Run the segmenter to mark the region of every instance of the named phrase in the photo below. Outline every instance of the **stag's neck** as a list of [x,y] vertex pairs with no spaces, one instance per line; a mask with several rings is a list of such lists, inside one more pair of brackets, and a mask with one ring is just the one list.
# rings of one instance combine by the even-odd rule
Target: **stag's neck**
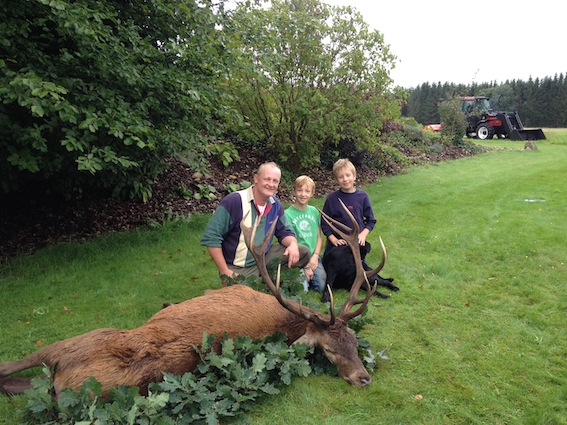
[[282,321],[278,324],[277,330],[287,335],[287,341],[289,345],[304,335],[307,329],[309,322],[303,318],[296,315],[286,310],[282,307],[285,313],[282,317]]

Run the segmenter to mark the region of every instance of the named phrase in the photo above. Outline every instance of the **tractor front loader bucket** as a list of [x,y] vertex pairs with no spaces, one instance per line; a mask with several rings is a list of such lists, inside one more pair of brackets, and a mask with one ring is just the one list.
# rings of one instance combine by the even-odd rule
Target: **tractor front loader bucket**
[[519,116],[518,112],[508,112],[503,114],[504,122],[505,127],[508,129],[508,135],[507,137],[511,140],[541,140],[546,139],[542,129],[525,129]]
[[523,129],[519,130],[514,128],[509,134],[509,140],[542,140],[547,139],[542,129]]

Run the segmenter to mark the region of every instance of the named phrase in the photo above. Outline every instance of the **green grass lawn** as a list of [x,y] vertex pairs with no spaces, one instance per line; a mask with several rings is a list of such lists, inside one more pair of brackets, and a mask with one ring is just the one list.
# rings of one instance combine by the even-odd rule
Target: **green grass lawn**
[[[369,239],[376,247],[379,234],[387,245],[389,258],[381,275],[394,278],[402,290],[387,300],[373,299],[368,312],[375,322],[361,331],[362,336],[371,343],[375,353],[386,350],[390,360],[379,359],[371,387],[353,388],[335,376],[313,376],[296,380],[278,395],[259,401],[249,419],[252,424],[567,424],[567,242],[567,130],[545,130],[548,140],[537,142],[538,152],[523,151],[523,142],[493,141],[484,143],[496,149],[476,157],[415,168],[402,175],[384,178],[368,188],[379,224]],[[190,298],[219,285],[215,267],[199,243],[208,215],[154,229],[114,235],[83,244],[62,244],[13,261],[0,268],[0,361],[17,359],[42,345],[100,327],[132,328],[143,323],[166,302]],[[9,398],[0,395],[0,424],[17,424],[17,409],[25,405],[25,396]],[[371,265],[379,261],[377,249],[368,258]],[[339,303],[346,293],[340,290]]]

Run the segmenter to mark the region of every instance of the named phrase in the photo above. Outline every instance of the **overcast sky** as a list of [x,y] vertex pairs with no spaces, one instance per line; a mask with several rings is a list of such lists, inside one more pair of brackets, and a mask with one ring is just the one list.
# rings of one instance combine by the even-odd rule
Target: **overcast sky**
[[556,0],[516,0],[494,1],[428,0],[321,0],[331,5],[352,6],[358,10],[372,29],[378,30],[384,35],[385,43],[390,45],[392,53],[398,57],[398,63],[391,74],[395,84],[408,88],[425,83],[448,82],[470,84],[473,80],[478,83],[495,81],[501,83],[507,80],[552,77],[556,74],[567,74],[567,34],[566,15],[561,2]]

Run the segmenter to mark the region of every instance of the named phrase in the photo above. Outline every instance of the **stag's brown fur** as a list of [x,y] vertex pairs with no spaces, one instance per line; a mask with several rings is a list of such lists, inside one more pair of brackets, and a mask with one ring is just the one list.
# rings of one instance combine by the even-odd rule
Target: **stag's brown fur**
[[[29,385],[28,381],[6,377],[19,371],[44,364],[55,368],[54,383],[57,394],[64,388],[79,389],[85,380],[92,376],[102,383],[104,391],[113,386],[138,386],[144,394],[151,382],[161,381],[164,372],[180,375],[194,369],[200,360],[192,346],[202,343],[203,332],[221,337],[225,332],[233,338],[239,335],[261,338],[279,331],[287,334],[289,343],[300,342],[319,345],[325,350],[340,335],[341,340],[328,356],[338,367],[342,377],[355,386],[370,383],[370,378],[356,354],[356,340],[352,331],[340,320],[331,329],[318,329],[316,325],[282,307],[275,297],[254,290],[244,285],[235,285],[208,291],[205,295],[162,309],[143,325],[131,330],[99,329],[49,345],[35,352],[22,360],[0,364],[0,384],[4,392],[19,392]],[[346,364],[354,360],[352,367]]]

